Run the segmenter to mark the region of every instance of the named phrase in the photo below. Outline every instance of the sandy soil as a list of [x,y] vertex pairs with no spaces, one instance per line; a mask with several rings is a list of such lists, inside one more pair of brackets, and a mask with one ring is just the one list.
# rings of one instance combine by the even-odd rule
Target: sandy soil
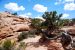
[[39,36],[34,37],[36,38],[29,38],[22,41],[28,44],[27,45],[26,50],[64,50],[61,44],[61,43],[54,42],[54,41],[49,42],[45,41],[47,42],[41,44],[41,43],[38,42],[41,37]]
[[22,41],[28,44],[28,47],[27,45],[26,50],[47,50],[47,47],[45,46],[40,46],[38,43],[38,42],[41,37],[39,36],[34,37],[36,38],[28,38]]

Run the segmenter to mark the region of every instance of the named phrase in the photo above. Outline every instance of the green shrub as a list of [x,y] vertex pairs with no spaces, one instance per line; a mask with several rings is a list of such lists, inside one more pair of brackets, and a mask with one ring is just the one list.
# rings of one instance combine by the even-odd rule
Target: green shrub
[[20,45],[19,45],[17,50],[25,50],[26,46],[25,42],[20,42]]
[[20,45],[19,43],[11,42],[11,40],[6,40],[0,44],[0,50],[25,50],[25,49],[27,45],[26,46],[25,42],[20,42]]
[[1,46],[0,49],[1,50],[3,50]]
[[11,50],[12,49],[14,45],[11,41],[12,40],[5,40],[3,44],[2,45],[2,49],[5,50]]
[[35,37],[36,30],[32,30],[28,32],[28,37]]
[[26,32],[22,32],[18,37],[18,41],[22,41],[22,40],[27,38],[28,37],[28,33]]
[[32,31],[25,32],[25,31],[21,33],[18,37],[18,41],[22,41],[23,39],[27,39],[29,37],[35,37],[37,30],[30,30]]

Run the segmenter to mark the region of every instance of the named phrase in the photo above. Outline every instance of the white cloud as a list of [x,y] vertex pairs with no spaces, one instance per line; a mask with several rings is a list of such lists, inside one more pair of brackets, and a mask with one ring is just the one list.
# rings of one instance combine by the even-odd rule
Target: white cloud
[[34,18],[43,19],[41,20],[45,21],[45,19],[38,15],[38,16]]
[[73,3],[66,3],[64,7],[64,10],[75,10],[75,4]]
[[56,5],[68,3],[74,3],[74,0],[57,0],[54,4]]
[[45,5],[35,4],[37,5],[34,5],[33,9],[37,11],[38,12],[43,12],[47,11],[47,7],[43,6]]
[[29,12],[26,14],[30,16],[33,14]]
[[9,10],[16,11],[24,10],[26,9],[22,6],[20,6],[16,3],[7,3],[9,4],[5,4],[4,7]]
[[74,2],[74,0],[66,0],[63,2]]
[[19,16],[24,18],[28,18],[30,17],[25,14],[21,14]]
[[18,15],[24,18],[28,18],[31,17],[32,13],[28,12],[28,13]]
[[62,4],[62,0],[55,0],[57,1],[53,4],[57,5]]
[[61,18],[68,18],[70,15],[66,13],[65,12]]
[[57,5],[61,4],[61,2],[56,2],[53,4]]
[[55,5],[58,5],[60,3],[56,2],[55,1]]
[[38,16],[34,18],[37,18],[42,19],[42,17],[38,15]]

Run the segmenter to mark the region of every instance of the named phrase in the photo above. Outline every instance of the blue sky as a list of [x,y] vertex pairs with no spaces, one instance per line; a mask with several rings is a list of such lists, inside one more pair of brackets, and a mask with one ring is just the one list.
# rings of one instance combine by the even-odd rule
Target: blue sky
[[19,15],[25,17],[30,17],[41,18],[42,14],[46,11],[56,11],[59,13],[57,14],[62,13],[63,13],[63,17],[61,18],[75,18],[75,0],[0,0],[0,12],[6,11],[13,12],[17,12],[18,14]]

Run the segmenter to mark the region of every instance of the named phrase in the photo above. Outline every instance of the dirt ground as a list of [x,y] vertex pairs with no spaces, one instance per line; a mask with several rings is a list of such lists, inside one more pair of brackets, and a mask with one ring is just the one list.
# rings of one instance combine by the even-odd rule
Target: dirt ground
[[[41,37],[39,36],[34,37],[36,38],[29,38],[22,41],[28,44],[28,47],[27,45],[26,50],[64,50],[61,43],[55,42],[54,40],[47,42],[41,44],[43,45],[40,45],[39,40]],[[72,29],[74,29],[75,31],[75,26],[66,26],[68,27],[63,27],[62,30],[67,30],[65,31]]]
[[64,50],[61,44],[61,43],[56,42],[53,40],[49,42],[47,42],[47,41],[43,43],[39,43],[39,39],[42,37],[39,36],[34,37],[36,38],[29,38],[22,41],[28,44],[27,45],[26,50]]

